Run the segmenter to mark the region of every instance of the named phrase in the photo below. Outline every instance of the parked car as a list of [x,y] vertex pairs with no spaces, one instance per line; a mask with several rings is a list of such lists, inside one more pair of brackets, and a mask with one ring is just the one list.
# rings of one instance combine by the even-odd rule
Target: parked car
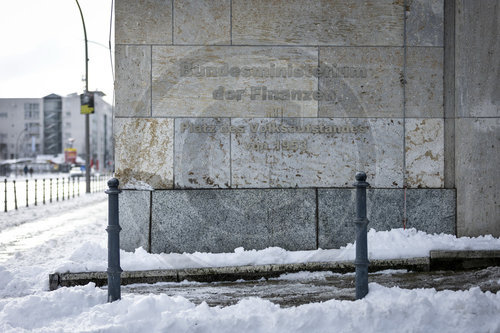
[[70,177],[80,177],[84,176],[84,172],[82,171],[81,167],[72,167],[69,173]]

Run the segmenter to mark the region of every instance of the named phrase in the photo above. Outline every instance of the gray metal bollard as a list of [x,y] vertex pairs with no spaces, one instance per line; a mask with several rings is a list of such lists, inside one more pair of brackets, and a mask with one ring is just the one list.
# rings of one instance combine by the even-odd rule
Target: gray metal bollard
[[28,200],[28,194],[29,190],[28,185],[28,179],[26,179],[26,207],[29,207]]
[[4,179],[4,212],[7,212],[7,179]]
[[366,181],[367,177],[364,172],[358,172],[355,177],[357,181],[353,184],[356,188],[356,218],[355,222],[356,226],[356,243],[355,274],[356,299],[363,299],[368,293],[368,269],[369,263],[368,258],[367,235],[367,225],[368,223],[366,205],[366,188],[370,185]]
[[109,189],[104,192],[109,195],[108,200],[108,225],[106,229],[108,233],[108,267],[107,271],[108,279],[108,302],[112,302],[121,299],[121,292],[120,288],[121,280],[121,274],[122,270],[120,266],[119,243],[119,233],[121,230],[119,223],[118,200],[119,193],[122,191],[118,189],[119,182],[117,178],[112,178],[107,182]]
[[15,210],[18,210],[17,199],[16,186],[16,182],[17,181],[13,180],[14,197]]

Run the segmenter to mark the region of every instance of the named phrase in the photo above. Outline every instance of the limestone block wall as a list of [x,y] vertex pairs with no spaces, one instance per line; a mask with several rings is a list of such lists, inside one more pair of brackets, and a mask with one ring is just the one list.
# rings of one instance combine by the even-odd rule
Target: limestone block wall
[[[369,227],[383,230],[405,226],[431,231],[465,234],[498,232],[498,189],[478,186],[471,178],[485,171],[495,173],[491,163],[498,160],[498,88],[497,42],[493,33],[483,31],[488,22],[496,24],[498,7],[493,0],[483,7],[470,1],[418,0],[329,1],[159,0],[117,0],[115,7],[116,63],[115,166],[123,191],[120,200],[123,248],[130,249],[141,246],[152,252],[231,251],[236,247],[257,248],[280,246],[290,249],[303,249],[337,247],[352,241],[353,183],[355,171],[364,170],[372,187],[370,194]],[[475,82],[459,79],[475,66],[488,78],[484,81],[477,76]],[[495,222],[482,222],[478,228],[469,225],[486,210]],[[475,190],[485,204],[476,206],[468,195]],[[486,153],[494,160],[484,159],[470,167],[475,155]],[[479,10],[491,21],[480,22],[472,15]],[[477,49],[485,57],[476,63],[472,54]],[[489,89],[477,89],[479,83],[485,84]],[[477,107],[476,100],[482,101],[484,107]]]
[[462,0],[455,3],[455,90],[454,94],[455,108],[455,139],[457,206],[457,235],[475,236],[485,234],[500,236],[500,92],[500,3],[494,0],[480,1],[470,1]]

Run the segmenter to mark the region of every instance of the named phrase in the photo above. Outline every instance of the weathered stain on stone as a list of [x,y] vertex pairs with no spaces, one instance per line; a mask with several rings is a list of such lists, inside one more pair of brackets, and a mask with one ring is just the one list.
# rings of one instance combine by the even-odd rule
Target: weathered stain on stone
[[444,156],[443,152],[444,146],[444,123],[443,119],[420,119],[408,118],[406,121],[406,145],[405,149],[406,157],[406,168],[407,184],[410,187],[425,188],[442,188],[444,185]]
[[424,155],[424,156],[428,157],[433,160],[438,161],[440,157],[440,154],[438,154],[434,155],[431,151],[426,151]]
[[168,189],[173,187],[173,120],[169,119],[160,119],[142,118],[138,119],[124,118],[115,118],[115,152],[116,174],[122,188],[132,188],[137,187],[138,182],[142,182],[150,186],[155,189]]

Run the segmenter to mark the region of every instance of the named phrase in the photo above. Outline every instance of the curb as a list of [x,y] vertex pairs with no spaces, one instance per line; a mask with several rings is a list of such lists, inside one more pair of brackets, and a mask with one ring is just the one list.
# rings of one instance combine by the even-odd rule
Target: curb
[[[158,270],[130,271],[121,272],[121,285],[140,283],[179,282],[186,280],[200,282],[234,281],[239,280],[256,280],[262,278],[274,278],[286,273],[293,273],[303,271],[329,271],[339,273],[355,272],[355,266],[353,261],[342,261],[338,262],[315,262],[303,263],[236,266],[214,267]],[[55,273],[49,275],[49,286],[51,291],[61,287],[68,287],[87,284],[92,282],[99,286],[107,285],[107,272],[83,272],[79,273]],[[371,261],[369,269],[372,272],[389,269],[405,269],[415,271],[429,271],[429,258],[420,258],[376,260]]]
[[484,268],[491,266],[500,266],[500,250],[464,250],[460,251],[438,250],[430,251],[430,270],[466,270]]
[[[339,262],[317,262],[286,264],[278,264],[216,267],[136,271],[125,271],[121,273],[121,285],[141,283],[174,282],[180,282],[186,280],[200,282],[208,282],[246,280],[256,280],[262,278],[274,278],[286,273],[293,273],[303,271],[329,271],[337,273],[347,273],[355,271],[354,261],[341,261]],[[373,272],[390,269],[403,269],[422,272],[440,270],[464,270],[485,268],[491,266],[500,266],[500,250],[472,251],[456,251],[436,250],[430,252],[430,257],[397,259],[374,260],[370,262],[369,271]],[[87,284],[91,281],[100,287],[107,285],[107,272],[83,272],[79,273],[55,273],[49,275],[49,289],[54,290],[60,287],[69,287]]]

